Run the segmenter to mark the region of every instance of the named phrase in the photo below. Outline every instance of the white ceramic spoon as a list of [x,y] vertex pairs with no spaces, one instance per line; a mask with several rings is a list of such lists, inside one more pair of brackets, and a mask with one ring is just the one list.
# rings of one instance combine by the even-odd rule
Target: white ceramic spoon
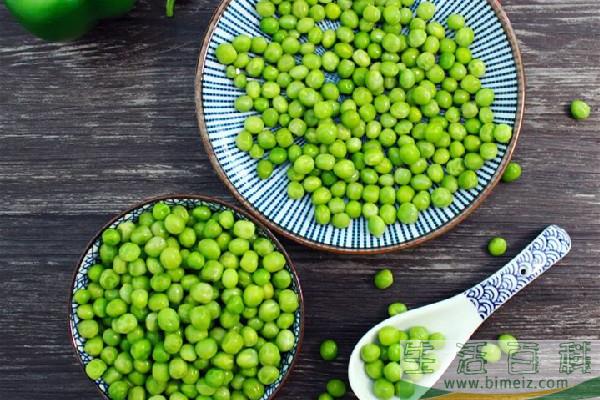
[[364,364],[360,356],[360,350],[364,345],[375,341],[378,331],[385,326],[393,326],[403,330],[413,326],[423,326],[431,332],[440,332],[445,335],[447,343],[443,351],[437,353],[439,360],[439,366],[435,373],[426,375],[417,383],[415,393],[411,399],[418,399],[434,385],[450,365],[460,349],[455,344],[465,343],[482,323],[496,310],[522,289],[564,257],[571,250],[571,240],[566,231],[556,225],[550,225],[518,255],[500,270],[485,280],[464,292],[451,298],[397,315],[381,322],[364,335],[357,344],[350,358],[349,369],[349,382],[354,393],[361,400],[377,400],[372,391],[372,382],[364,370]]

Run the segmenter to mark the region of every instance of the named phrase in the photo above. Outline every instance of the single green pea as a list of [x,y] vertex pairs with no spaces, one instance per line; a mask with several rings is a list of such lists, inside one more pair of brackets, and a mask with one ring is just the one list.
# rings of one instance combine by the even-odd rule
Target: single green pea
[[383,374],[384,364],[382,360],[376,360],[365,364],[365,371],[368,377],[374,380],[379,379],[383,376]]
[[465,20],[463,16],[455,13],[448,16],[447,20],[447,24],[450,29],[455,30],[461,29],[461,28],[465,26]]
[[97,380],[101,378],[107,368],[106,364],[103,360],[99,359],[93,359],[86,365],[85,370],[88,377],[93,380]]
[[495,127],[493,134],[495,139],[495,140],[501,143],[505,144],[509,142],[512,136],[512,130],[509,125],[504,124],[500,124]]
[[438,208],[445,208],[451,205],[454,197],[451,192],[447,188],[441,187],[437,187],[439,188],[434,189],[431,195],[431,201],[434,206]]
[[398,382],[397,382],[395,386],[395,394],[402,399],[406,398],[410,398],[414,394],[415,390],[415,384],[412,382],[408,380],[402,380]]
[[[385,400],[390,399],[394,397],[395,389],[393,383],[388,380],[384,379],[376,379],[373,385],[373,392],[375,396],[379,399]],[[401,369],[402,368],[398,366]]]
[[320,346],[320,354],[323,359],[323,360],[330,361],[334,360],[337,357],[338,353],[338,347],[337,343],[333,340],[329,339],[324,341],[323,341]]
[[408,309],[406,305],[402,303],[393,303],[388,306],[388,313],[390,317],[396,315],[406,312]]
[[[418,208],[414,203],[417,198],[422,192],[418,193],[413,199],[413,203],[405,203],[400,205],[397,212],[397,216],[400,222],[404,224],[414,224],[418,220],[419,212]],[[428,207],[429,200],[427,200],[427,205]]]
[[327,382],[327,392],[332,396],[335,398],[339,398],[343,397],[346,393],[346,384],[341,380],[337,379],[333,379]]
[[228,43],[222,43],[217,47],[215,51],[215,55],[220,63],[227,65],[233,63],[237,57],[237,52],[233,45]]
[[493,256],[500,256],[504,255],[507,249],[507,243],[505,239],[500,237],[494,237],[489,241],[488,245],[488,249],[489,253]]
[[390,346],[400,341],[400,331],[396,328],[391,326],[387,326],[379,330],[378,335],[378,339],[380,344],[384,346]]
[[499,335],[498,340],[498,345],[505,354],[509,355],[518,350],[519,348],[519,344],[517,340],[513,335],[506,333]]
[[380,346],[378,346],[374,344],[365,344],[361,349],[361,358],[364,362],[369,363],[373,362],[379,359],[381,351],[379,347]]
[[393,274],[390,269],[382,269],[375,274],[374,279],[374,284],[378,289],[383,290],[388,288],[394,283],[394,279]]
[[486,361],[490,363],[494,363],[499,362],[502,356],[502,352],[499,346],[492,343],[488,343],[482,346],[480,350],[482,358]]
[[513,182],[517,180],[521,177],[522,170],[520,165],[518,163],[514,162],[510,162],[506,168],[502,176],[502,180],[505,182]]
[[576,100],[571,103],[570,107],[572,118],[579,120],[584,120],[590,117],[591,112],[591,108],[585,101],[581,100]]
[[86,339],[90,339],[98,335],[99,331],[99,327],[98,323],[94,320],[84,320],[79,322],[78,327],[79,334]]
[[[373,235],[377,237],[381,236],[385,232],[386,226],[386,224],[382,217],[377,215],[374,215],[368,219],[368,226],[369,232]],[[395,209],[393,212],[395,217]],[[393,193],[393,188],[392,191]]]
[[475,172],[470,170],[466,170],[461,173],[460,174],[458,178],[458,183],[460,187],[460,188],[468,190],[473,189],[478,185],[478,178]]
[[480,147],[480,156],[485,160],[490,160],[495,159],[498,153],[498,148],[496,144],[494,143],[483,143]]

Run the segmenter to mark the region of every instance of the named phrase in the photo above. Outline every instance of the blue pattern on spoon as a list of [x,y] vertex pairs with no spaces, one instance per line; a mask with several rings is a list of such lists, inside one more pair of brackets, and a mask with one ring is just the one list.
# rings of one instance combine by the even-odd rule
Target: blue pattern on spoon
[[463,293],[477,309],[481,318],[485,320],[498,308],[506,302],[531,282],[565,256],[571,250],[571,240],[565,230],[553,224],[543,231],[539,236],[511,261],[507,265],[484,281]]

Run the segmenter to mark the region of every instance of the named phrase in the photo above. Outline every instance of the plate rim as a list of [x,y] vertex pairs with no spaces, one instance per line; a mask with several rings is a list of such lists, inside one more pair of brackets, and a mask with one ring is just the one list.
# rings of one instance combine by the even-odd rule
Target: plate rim
[[71,322],[73,318],[73,291],[79,271],[89,250],[96,241],[100,239],[103,232],[119,219],[148,204],[164,200],[199,200],[208,203],[214,203],[232,210],[253,222],[262,228],[268,238],[274,243],[276,248],[283,254],[290,269],[295,278],[298,289],[300,304],[300,314],[298,344],[288,369],[275,389],[269,396],[269,400],[274,399],[281,388],[285,386],[300,357],[303,344],[305,325],[305,302],[300,277],[287,250],[269,228],[247,210],[216,197],[197,194],[189,194],[176,193],[172,194],[165,194],[144,198],[123,210],[118,212],[105,223],[101,227],[87,243],[76,263],[69,288],[67,307],[67,330],[74,357],[80,366],[85,376],[94,386],[103,399],[110,400],[97,384],[89,378],[85,372],[85,364],[80,357]]
[[308,239],[289,231],[272,221],[263,214],[236,189],[227,176],[217,158],[206,128],[203,101],[203,85],[202,78],[204,71],[206,58],[211,40],[220,19],[226,9],[234,0],[223,0],[213,13],[205,32],[197,62],[194,86],[196,114],[200,136],[211,164],[218,177],[232,194],[244,207],[249,213],[270,229],[298,243],[314,249],[340,254],[352,254],[361,255],[384,254],[415,247],[449,232],[461,223],[475,211],[493,192],[512,157],[518,141],[522,127],[525,108],[526,92],[526,79],[521,52],[516,35],[508,16],[498,1],[494,0],[485,0],[493,9],[509,41],[515,64],[518,84],[516,114],[512,137],[505,154],[495,174],[486,187],[469,206],[464,209],[454,218],[426,235],[398,244],[368,249],[348,248],[322,243]]

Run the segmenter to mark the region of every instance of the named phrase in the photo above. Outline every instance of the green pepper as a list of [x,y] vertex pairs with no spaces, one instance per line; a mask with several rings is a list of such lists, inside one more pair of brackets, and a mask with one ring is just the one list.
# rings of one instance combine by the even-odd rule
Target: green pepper
[[136,0],[5,0],[6,6],[17,20],[28,30],[40,38],[51,41],[61,41],[77,39],[86,33],[99,21],[106,18],[118,17],[128,12],[134,5]]
[[169,17],[173,17],[174,13],[174,10],[175,0],[166,0],[166,16]]

